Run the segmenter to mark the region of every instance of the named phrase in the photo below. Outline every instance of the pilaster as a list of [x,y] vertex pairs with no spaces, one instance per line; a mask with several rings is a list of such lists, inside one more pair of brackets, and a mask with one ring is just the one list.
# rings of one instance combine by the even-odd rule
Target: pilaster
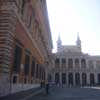
[[[12,67],[13,62],[14,46],[14,40],[15,32],[16,18],[13,6],[14,6],[13,3],[13,1],[11,2],[8,0],[4,1],[0,1],[0,6],[1,4],[0,9],[0,96],[3,96],[9,94],[11,89],[10,90],[11,86],[11,80],[10,82],[11,78],[11,70],[13,66]],[[12,6],[12,10],[11,8]]]

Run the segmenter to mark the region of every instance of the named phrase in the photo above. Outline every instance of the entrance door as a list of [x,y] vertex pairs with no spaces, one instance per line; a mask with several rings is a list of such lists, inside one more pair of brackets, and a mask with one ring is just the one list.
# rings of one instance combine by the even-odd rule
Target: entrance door
[[80,86],[80,75],[81,74],[77,73],[75,75],[75,80],[76,86]]
[[66,73],[62,73],[62,84],[66,84]]
[[87,84],[87,78],[86,73],[82,73],[82,86],[86,86]]
[[73,86],[73,75],[74,74],[70,73],[68,75],[68,82],[69,86]]

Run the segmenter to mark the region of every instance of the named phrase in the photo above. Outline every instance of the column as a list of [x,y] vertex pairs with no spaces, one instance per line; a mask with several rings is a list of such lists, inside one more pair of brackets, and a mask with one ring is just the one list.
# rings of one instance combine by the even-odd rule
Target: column
[[86,69],[89,69],[88,59],[86,59]]
[[60,57],[59,59],[59,66],[61,70],[62,68],[62,63]]
[[94,74],[95,84],[99,83],[98,82],[98,78],[97,75],[99,74],[95,73]]
[[96,61],[93,62],[94,69],[96,69]]
[[55,72],[52,72],[51,76],[52,74],[52,82],[55,82]]
[[68,70],[68,59],[66,57],[66,67]]
[[32,71],[32,55],[30,53],[30,57],[29,70],[29,77],[28,78],[30,84],[32,80],[31,69]]
[[66,85],[68,88],[68,72],[66,72]]
[[87,84],[90,85],[90,73],[86,73],[87,75]]
[[59,80],[61,86],[62,84],[62,72],[59,72]]
[[80,86],[82,86],[82,72],[80,72]]
[[77,85],[75,83],[75,72],[72,72],[73,76],[73,86]]
[[71,59],[73,60],[73,68],[74,70],[76,66],[75,65],[75,59]]
[[79,60],[79,68],[82,69],[81,62],[81,57]]
[[37,62],[35,62],[35,69],[34,74],[34,78],[33,82],[36,83],[36,74],[37,66]]
[[22,53],[21,64],[20,68],[21,68],[19,79],[20,82],[23,83],[24,83],[24,70],[25,58],[25,51],[23,47],[22,49]]

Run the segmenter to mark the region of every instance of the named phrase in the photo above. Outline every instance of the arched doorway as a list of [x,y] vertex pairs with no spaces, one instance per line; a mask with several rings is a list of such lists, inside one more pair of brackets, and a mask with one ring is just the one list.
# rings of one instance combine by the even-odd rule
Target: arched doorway
[[100,85],[100,72],[97,76],[98,81],[98,85]]
[[73,86],[73,75],[74,74],[70,73],[68,75],[68,82],[69,86]]
[[66,73],[62,73],[62,84],[66,84]]
[[86,73],[82,73],[82,86],[86,86],[87,84],[87,77]]
[[55,83],[58,84],[60,79],[59,77],[59,73],[55,73]]
[[75,82],[76,86],[80,86],[80,74],[79,73],[75,73]]
[[92,72],[90,75],[90,84],[92,87],[95,83],[94,74]]

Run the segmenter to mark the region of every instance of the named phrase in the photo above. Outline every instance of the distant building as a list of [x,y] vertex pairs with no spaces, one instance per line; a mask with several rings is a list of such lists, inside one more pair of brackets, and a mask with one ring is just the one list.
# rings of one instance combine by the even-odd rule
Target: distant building
[[3,96],[13,92],[16,92],[29,89],[35,87],[43,80],[45,81],[48,77],[49,73],[48,74],[50,67],[49,69],[51,62],[50,58],[52,47],[52,45],[51,34],[49,26],[47,10],[46,4],[46,0],[0,0],[0,96]]
[[86,54],[84,54],[81,50],[81,41],[79,37],[79,35],[78,35],[76,43],[76,45],[62,45],[62,43],[60,37],[58,37],[57,46],[57,53],[54,53],[53,56],[54,60],[53,61],[52,78],[52,82],[53,81],[57,84],[58,84],[70,87],[71,86],[86,86],[90,85],[92,86],[96,85],[100,85],[100,56],[93,56]]

